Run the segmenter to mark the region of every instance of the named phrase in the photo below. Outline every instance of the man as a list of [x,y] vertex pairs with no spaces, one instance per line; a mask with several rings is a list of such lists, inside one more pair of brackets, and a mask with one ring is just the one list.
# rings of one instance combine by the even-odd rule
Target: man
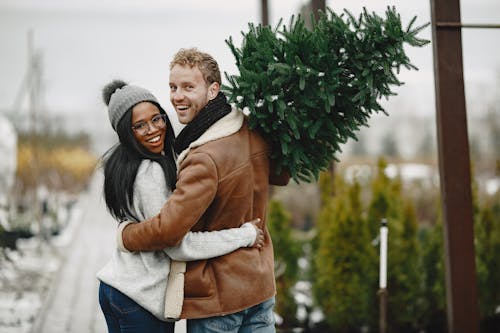
[[220,89],[221,77],[217,62],[209,55],[194,49],[182,49],[175,55],[170,67],[170,98],[180,122],[186,125],[177,138],[174,145],[178,158],[178,178],[175,190],[157,217],[140,223],[129,224],[122,229],[121,241],[126,249],[133,251],[157,250],[178,245],[188,231],[208,231],[240,226],[244,222],[261,217],[265,238],[264,246],[260,249],[243,248],[224,256],[208,260],[187,263],[184,285],[185,289],[182,317],[192,319],[188,321],[188,330],[193,333],[214,331],[237,332],[275,332],[273,310],[275,290],[273,251],[271,240],[266,227],[266,209],[270,184],[285,185],[290,178],[286,176],[275,176],[270,167],[269,149],[262,137],[248,128],[247,122],[241,111],[231,108]]

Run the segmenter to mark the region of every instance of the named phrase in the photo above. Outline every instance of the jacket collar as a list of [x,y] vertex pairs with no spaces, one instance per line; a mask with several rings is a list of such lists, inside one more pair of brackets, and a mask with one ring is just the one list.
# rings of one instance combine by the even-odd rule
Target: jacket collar
[[233,107],[230,113],[219,120],[210,127],[198,139],[194,141],[184,150],[179,154],[177,161],[177,168],[179,171],[179,166],[186,157],[190,150],[200,146],[211,141],[226,137],[235,133],[239,131],[242,126],[244,120],[244,116],[242,112],[234,108]]

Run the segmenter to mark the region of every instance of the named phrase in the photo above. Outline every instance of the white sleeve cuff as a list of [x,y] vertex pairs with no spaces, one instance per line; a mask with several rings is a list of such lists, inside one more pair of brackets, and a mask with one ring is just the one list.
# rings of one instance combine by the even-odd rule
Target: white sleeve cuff
[[249,230],[248,231],[249,243],[246,244],[247,247],[249,247],[253,245],[255,243],[257,235],[257,231],[253,224],[249,223],[251,222],[246,222],[240,227],[243,229]]
[[129,253],[133,252],[125,248],[124,243],[123,245],[123,240],[122,236],[124,228],[128,225],[136,222],[128,221],[124,221],[120,223],[119,224],[117,232],[117,247],[120,251],[128,253]]

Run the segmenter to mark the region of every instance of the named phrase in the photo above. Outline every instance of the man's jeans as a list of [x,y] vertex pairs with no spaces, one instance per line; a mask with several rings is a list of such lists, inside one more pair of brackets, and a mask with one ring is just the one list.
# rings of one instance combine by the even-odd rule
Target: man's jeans
[[101,281],[99,291],[99,302],[107,324],[109,333],[145,333],[149,332],[160,333],[174,333],[174,323],[164,322],[158,319],[127,296],[116,289],[102,282]]
[[246,333],[273,333],[275,332],[273,308],[275,301],[274,297],[269,300],[244,310],[233,314],[200,319],[191,319],[187,321],[187,331],[190,333],[217,333],[221,332]]

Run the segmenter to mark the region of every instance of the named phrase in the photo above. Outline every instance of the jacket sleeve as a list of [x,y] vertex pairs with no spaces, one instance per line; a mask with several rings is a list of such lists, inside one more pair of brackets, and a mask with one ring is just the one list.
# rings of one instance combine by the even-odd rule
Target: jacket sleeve
[[158,250],[179,245],[184,237],[197,222],[209,206],[214,198],[217,190],[218,179],[217,170],[214,162],[208,154],[191,152],[182,163],[179,169],[178,179],[175,190],[162,208],[158,218],[152,218],[142,222],[129,224],[123,230],[121,235],[124,247],[131,251],[145,251]]

